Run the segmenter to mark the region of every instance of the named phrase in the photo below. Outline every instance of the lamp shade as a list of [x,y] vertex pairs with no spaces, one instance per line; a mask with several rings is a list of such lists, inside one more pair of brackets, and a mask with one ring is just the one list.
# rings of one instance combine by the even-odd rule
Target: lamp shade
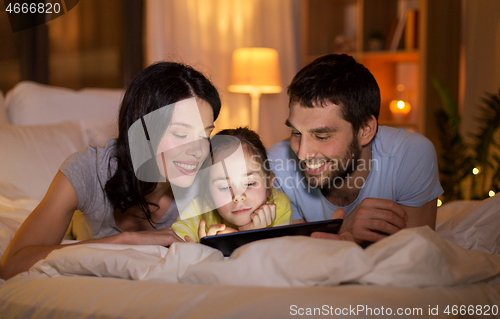
[[240,48],[233,51],[230,81],[228,88],[229,92],[242,93],[278,93],[282,91],[280,74],[278,53],[276,50],[268,48]]

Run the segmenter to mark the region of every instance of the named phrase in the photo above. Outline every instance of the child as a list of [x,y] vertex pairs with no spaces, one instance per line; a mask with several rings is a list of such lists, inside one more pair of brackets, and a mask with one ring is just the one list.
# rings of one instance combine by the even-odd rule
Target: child
[[201,193],[199,197],[192,201],[172,226],[173,230],[182,238],[188,241],[198,241],[203,237],[217,234],[290,224],[292,211],[291,202],[285,194],[278,190],[272,188],[274,177],[269,167],[266,151],[258,135],[254,132],[247,128],[237,128],[224,130],[215,135],[211,142],[212,154],[212,166],[201,172],[201,178],[205,191]]

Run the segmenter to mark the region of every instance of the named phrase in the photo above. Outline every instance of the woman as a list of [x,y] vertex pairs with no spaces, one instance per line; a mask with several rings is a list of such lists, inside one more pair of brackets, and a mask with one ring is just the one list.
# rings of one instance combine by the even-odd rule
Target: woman
[[193,183],[194,177],[208,154],[208,138],[214,127],[213,122],[218,116],[221,104],[217,90],[202,74],[188,66],[169,62],[161,62],[146,68],[129,85],[123,99],[119,115],[119,137],[108,142],[104,148],[89,148],[84,151],[73,154],[63,164],[51,184],[44,198],[19,229],[0,261],[0,277],[6,279],[27,270],[38,261],[44,258],[53,250],[58,249],[72,218],[74,211],[78,209],[83,213],[94,238],[77,243],[155,244],[166,246],[182,240],[169,228],[179,214],[174,199],[175,186],[188,187]]

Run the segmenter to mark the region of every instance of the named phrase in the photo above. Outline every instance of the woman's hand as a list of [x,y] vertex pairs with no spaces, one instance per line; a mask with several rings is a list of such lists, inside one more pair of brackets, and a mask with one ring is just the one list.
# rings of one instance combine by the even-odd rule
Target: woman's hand
[[175,242],[184,242],[175,232],[172,228],[168,227],[169,228],[164,228],[145,231],[123,233],[127,236],[123,243],[127,244],[148,245],[160,245],[168,247]]
[[256,229],[264,228],[268,226],[274,222],[276,218],[276,204],[265,204],[252,213],[251,218],[251,222],[245,225],[239,227],[240,231]]
[[238,232],[234,229],[229,227],[224,224],[219,224],[211,225],[208,230],[209,231],[205,231],[206,225],[206,224],[205,220],[201,220],[200,223],[198,230],[198,236],[200,240],[204,237],[222,234]]

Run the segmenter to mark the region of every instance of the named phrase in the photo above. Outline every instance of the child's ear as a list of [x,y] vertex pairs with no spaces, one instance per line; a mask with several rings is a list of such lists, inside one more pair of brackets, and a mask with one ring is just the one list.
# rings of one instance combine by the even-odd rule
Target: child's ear
[[270,197],[272,194],[272,190],[274,182],[275,177],[273,173],[271,172],[268,177],[267,180],[268,185],[267,186],[267,197]]

